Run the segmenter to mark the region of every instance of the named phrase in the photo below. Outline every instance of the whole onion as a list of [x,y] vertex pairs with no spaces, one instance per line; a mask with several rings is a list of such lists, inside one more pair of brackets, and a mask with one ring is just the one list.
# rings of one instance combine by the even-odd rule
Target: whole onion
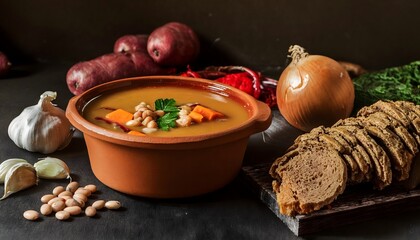
[[276,91],[278,107],[283,117],[293,126],[308,133],[313,128],[319,126],[330,126],[340,119],[349,117],[352,111],[355,97],[353,82],[345,69],[336,61],[328,57],[319,55],[310,55],[301,47],[297,45],[292,45],[289,49],[290,56],[292,61],[285,69],[280,76]]

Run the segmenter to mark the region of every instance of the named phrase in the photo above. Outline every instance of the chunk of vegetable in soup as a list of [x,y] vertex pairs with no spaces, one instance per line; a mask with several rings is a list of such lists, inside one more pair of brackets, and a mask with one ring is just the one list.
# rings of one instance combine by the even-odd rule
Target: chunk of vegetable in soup
[[121,109],[134,114],[135,108],[141,101],[147,103],[151,108],[155,108],[154,104],[157,99],[174,99],[177,106],[193,103],[197,103],[211,109],[223,114],[223,117],[209,121],[204,121],[193,124],[187,127],[179,127],[171,128],[167,131],[160,130],[146,134],[152,136],[166,137],[189,136],[219,132],[236,127],[246,121],[249,116],[247,109],[239,103],[234,100],[213,92],[190,88],[182,88],[171,86],[164,86],[160,87],[143,87],[124,89],[118,91],[106,93],[94,99],[87,104],[83,110],[84,117],[89,121],[104,128],[124,133],[123,129],[141,132],[144,126],[133,127],[124,125],[123,128],[103,120],[107,114],[117,109]]

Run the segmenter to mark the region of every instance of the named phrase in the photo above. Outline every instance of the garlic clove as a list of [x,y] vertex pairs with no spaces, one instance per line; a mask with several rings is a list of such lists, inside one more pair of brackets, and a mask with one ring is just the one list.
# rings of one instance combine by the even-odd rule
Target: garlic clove
[[68,119],[66,118],[64,110],[56,106],[52,102],[57,96],[57,92],[45,91],[40,97],[38,104],[27,107],[22,111],[20,115],[13,119],[10,123],[8,129],[8,134],[11,140],[19,147],[32,152],[38,152],[48,154],[65,147],[69,144],[75,131]]
[[18,163],[26,163],[28,162],[24,159],[15,158],[11,158],[4,161],[0,164],[0,183],[4,183],[5,179],[5,177],[9,169],[14,165]]
[[13,165],[8,171],[5,177],[4,186],[4,194],[0,201],[6,198],[12,194],[24,189],[28,188],[38,183],[38,178],[35,169],[31,164],[22,162]]
[[51,157],[47,157],[45,158],[40,158],[39,161],[34,164],[35,169],[39,178],[50,179],[70,179],[71,182],[70,170],[66,163],[60,159]]

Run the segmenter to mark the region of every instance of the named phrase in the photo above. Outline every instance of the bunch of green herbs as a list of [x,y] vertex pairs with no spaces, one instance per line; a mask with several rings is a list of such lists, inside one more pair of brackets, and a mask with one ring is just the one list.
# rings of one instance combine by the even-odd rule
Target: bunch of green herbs
[[420,104],[420,61],[415,61],[409,64],[401,66],[388,68],[379,71],[367,73],[353,79],[356,97],[355,102],[355,107],[360,107],[369,105],[379,100],[402,100],[414,102],[416,104]]

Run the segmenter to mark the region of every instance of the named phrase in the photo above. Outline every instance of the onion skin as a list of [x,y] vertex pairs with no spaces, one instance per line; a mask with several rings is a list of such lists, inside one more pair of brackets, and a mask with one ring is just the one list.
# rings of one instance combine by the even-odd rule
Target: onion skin
[[303,131],[308,132],[312,129],[319,126],[330,126],[340,119],[349,117],[352,111],[355,97],[354,88],[352,81],[348,73],[339,63],[332,59],[321,55],[309,55],[299,59],[298,61],[290,63],[282,73],[279,80],[276,91],[278,107],[284,118],[293,126]]

